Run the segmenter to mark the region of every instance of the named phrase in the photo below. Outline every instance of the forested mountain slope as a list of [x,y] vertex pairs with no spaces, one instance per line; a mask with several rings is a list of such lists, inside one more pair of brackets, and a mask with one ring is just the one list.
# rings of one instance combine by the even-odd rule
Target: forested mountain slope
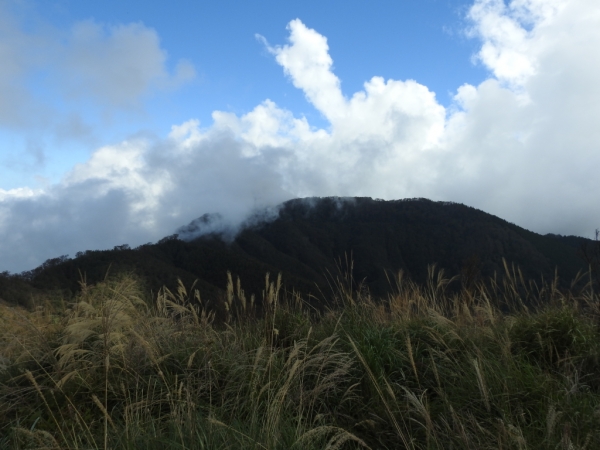
[[[108,273],[134,272],[143,279],[149,290],[155,292],[163,285],[174,287],[179,277],[188,287],[197,279],[197,286],[204,297],[221,295],[226,284],[228,270],[235,277],[239,276],[247,293],[255,293],[259,299],[266,271],[274,275],[281,272],[286,287],[319,296],[328,290],[331,279],[349,268],[346,261],[353,261],[352,274],[357,282],[363,281],[374,296],[384,296],[390,289],[389,279],[403,269],[405,275],[420,283],[425,282],[428,265],[435,264],[450,276],[462,274],[463,280],[504,274],[503,259],[520,267],[525,278],[553,278],[556,270],[566,286],[579,270],[587,270],[588,265],[580,256],[580,246],[593,245],[594,241],[582,238],[537,234],[482,211],[460,204],[417,199],[386,201],[367,198],[331,198],[293,199],[279,206],[279,215],[271,221],[249,220],[235,236],[214,232],[186,241],[173,236],[132,249],[125,245],[112,250],[80,252],[73,260],[65,257],[50,260],[38,268],[18,276],[4,274],[0,279],[0,297],[7,301],[23,303],[36,292],[51,290],[67,297],[77,292],[83,274],[89,284],[102,280]],[[189,239],[189,226],[181,229]]]

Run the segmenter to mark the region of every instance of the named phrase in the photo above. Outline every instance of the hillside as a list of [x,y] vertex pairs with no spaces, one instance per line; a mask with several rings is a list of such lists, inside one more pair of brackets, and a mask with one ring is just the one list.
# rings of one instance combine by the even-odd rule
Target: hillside
[[[196,280],[200,291],[207,299],[221,295],[226,284],[227,272],[240,277],[247,293],[255,293],[259,299],[266,272],[282,274],[285,286],[321,298],[329,289],[330,282],[353,263],[352,277],[366,286],[374,296],[385,296],[391,289],[389,279],[400,271],[420,284],[426,280],[428,265],[435,264],[450,276],[461,275],[463,283],[504,273],[503,259],[520,267],[525,278],[553,278],[556,270],[565,287],[581,271],[589,267],[580,256],[580,247],[595,242],[584,238],[537,234],[482,211],[460,204],[419,199],[388,201],[359,198],[333,198],[293,199],[279,206],[279,215],[267,222],[251,217],[236,236],[216,230],[185,242],[174,235],[153,244],[147,244],[131,250],[126,244],[112,250],[80,252],[75,258],[61,257],[50,260],[34,270],[15,276],[4,274],[0,279],[0,298],[13,303],[25,303],[37,292],[53,291],[65,298],[78,291],[82,274],[90,284],[104,279],[107,273],[130,272],[139,276],[148,289],[155,292],[164,285],[174,287],[179,277],[188,287]],[[189,237],[195,223],[180,229],[181,235]]]

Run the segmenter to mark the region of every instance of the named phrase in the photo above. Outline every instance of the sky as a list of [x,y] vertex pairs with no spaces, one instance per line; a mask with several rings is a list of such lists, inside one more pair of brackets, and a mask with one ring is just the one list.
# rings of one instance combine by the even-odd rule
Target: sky
[[30,270],[50,258],[125,244],[135,246],[160,239],[205,213],[217,213],[233,228],[254,211],[295,197],[322,196],[366,196],[385,199],[422,197],[467,204],[534,231],[591,237],[600,225],[600,176],[600,3],[596,0],[538,0],[270,1],[174,1],[0,0],[0,271]]

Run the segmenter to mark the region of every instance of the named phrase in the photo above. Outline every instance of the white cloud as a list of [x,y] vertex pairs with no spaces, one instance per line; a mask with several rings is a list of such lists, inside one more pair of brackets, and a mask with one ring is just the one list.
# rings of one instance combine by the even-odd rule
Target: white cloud
[[[447,136],[452,136],[448,145],[454,160],[460,161],[452,181],[445,188],[451,197],[493,212],[514,222],[541,232],[555,232],[588,235],[600,224],[600,214],[594,205],[593,192],[600,190],[600,181],[593,174],[593,167],[600,167],[600,153],[597,146],[600,138],[600,131],[594,123],[600,115],[600,85],[594,81],[600,78],[600,61],[593,57],[600,43],[600,4],[590,0],[550,1],[514,1],[502,8],[494,8],[499,2],[477,1],[470,12],[476,28],[482,30],[482,49],[492,42],[499,54],[512,50],[525,58],[535,70],[517,78],[503,76],[510,71],[501,61],[483,60],[495,76],[476,87],[465,86],[458,90],[457,101],[464,110],[450,119]],[[524,40],[497,37],[497,16],[519,29],[512,34],[526,36]]]
[[170,92],[195,79],[194,64],[186,60],[170,62],[155,30],[140,23],[118,24],[101,24],[90,20],[78,22],[65,30],[60,30],[38,19],[28,22],[26,18],[36,13],[20,2],[0,2],[0,142],[0,179],[9,180],[3,187],[16,187],[14,179],[25,178],[33,182],[37,179],[56,178],[56,167],[64,165],[63,160],[80,161],[105,139],[106,135],[118,128],[122,120],[143,120],[146,101],[158,92]]
[[[27,79],[30,72],[46,60],[45,55],[52,46],[39,36],[27,34],[20,29],[4,5],[0,3],[0,127],[5,126],[13,127],[20,126],[25,123],[31,123],[30,115],[34,110],[33,105],[34,101],[26,85]],[[41,114],[35,114],[37,121]]]
[[547,31],[546,27],[551,26],[554,20],[567,5],[568,0],[514,0],[507,4],[502,0],[478,0],[471,8],[468,15],[473,24],[469,34],[481,38],[483,42],[482,46],[477,56],[480,61],[490,69],[498,80],[505,82],[515,87],[521,86],[528,78],[536,74],[538,69],[538,58],[539,54],[554,47],[558,37]]
[[7,200],[13,200],[17,199],[30,198],[34,197],[40,193],[28,188],[17,188],[8,190],[0,189],[0,201]]
[[[157,90],[174,89],[196,77],[192,62],[184,60],[178,61],[172,73],[167,66],[168,54],[161,47],[156,31],[140,23],[106,25],[89,20],[75,23],[67,33],[58,32],[47,25],[26,31],[7,5],[1,3],[0,8],[0,121],[0,127],[31,127],[54,123],[54,118],[66,106],[68,110],[73,100],[83,100],[105,109],[140,107],[140,102],[148,95]],[[61,108],[56,107],[56,101],[62,102]],[[33,97],[32,90],[38,93]]]
[[[447,110],[437,102],[434,93],[416,81],[385,80],[376,76],[364,83],[364,89],[347,97],[333,69],[326,38],[296,19],[289,24],[290,37],[286,45],[268,47],[289,78],[330,123],[327,129],[314,129],[303,116],[299,118],[268,99],[243,116],[215,111],[212,126],[203,129],[195,119],[175,126],[165,139],[136,138],[98,149],[87,163],[75,167],[61,182],[39,193],[0,191],[0,269],[20,270],[30,268],[50,257],[85,249],[106,248],[126,242],[134,246],[166,235],[204,213],[219,212],[226,223],[238,223],[255,207],[271,205],[296,196],[319,195],[366,195],[383,198],[423,197],[464,202],[536,231],[589,235],[600,223],[595,193],[600,191],[599,119],[600,115],[600,59],[594,57],[600,44],[600,7],[595,0],[516,0],[507,4],[500,1],[477,0],[469,12],[472,34],[482,41],[478,59],[490,70],[490,78],[477,86],[465,85],[457,89],[454,105]],[[152,41],[153,36],[134,27],[123,32],[133,40]],[[112,31],[94,40],[110,47]],[[150,68],[161,67],[152,56],[143,58]]]
[[167,53],[160,47],[159,37],[156,32],[140,23],[111,26],[104,26],[92,21],[75,23],[64,47],[64,65],[58,68],[57,75],[60,79],[62,87],[68,96],[76,98],[92,98],[96,101],[109,106],[118,107],[134,107],[153,88],[175,87],[192,79],[195,75],[194,66],[188,61],[181,61],[177,64],[174,75],[169,74],[166,68]]
[[306,27],[299,19],[294,19],[288,25],[290,45],[279,47],[268,47],[270,52],[274,54],[278,63],[283,67],[285,72],[291,79],[295,87],[303,90],[307,98],[318,110],[322,112],[329,121],[335,121],[340,115],[344,109],[345,101],[340,89],[340,81],[331,71],[333,62],[328,52],[329,49],[326,38],[315,31]]

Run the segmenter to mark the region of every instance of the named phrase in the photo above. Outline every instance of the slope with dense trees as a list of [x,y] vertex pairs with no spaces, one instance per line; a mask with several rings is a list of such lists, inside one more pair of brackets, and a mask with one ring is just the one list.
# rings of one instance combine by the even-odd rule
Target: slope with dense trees
[[109,273],[130,272],[139,276],[149,291],[156,292],[164,285],[174,287],[179,279],[189,286],[195,279],[201,294],[211,299],[223,294],[228,271],[241,278],[247,291],[260,297],[266,273],[282,273],[285,286],[319,298],[326,297],[331,281],[351,268],[354,279],[365,284],[374,296],[385,296],[393,286],[393,278],[400,272],[419,283],[425,282],[429,265],[436,264],[450,276],[461,275],[463,284],[505,273],[503,260],[520,268],[525,279],[554,278],[555,270],[564,286],[589,265],[581,257],[581,248],[590,247],[595,242],[584,238],[536,234],[482,211],[460,204],[417,199],[386,201],[367,198],[330,198],[293,199],[279,206],[279,216],[269,221],[251,219],[235,234],[214,232],[186,241],[170,236],[154,244],[147,244],[131,250],[126,244],[112,250],[80,252],[73,260],[63,256],[48,261],[36,269],[19,275],[3,274],[0,278],[0,299],[23,304],[38,292],[52,292],[62,297],[69,297],[78,291],[82,277],[89,283],[99,282]]

